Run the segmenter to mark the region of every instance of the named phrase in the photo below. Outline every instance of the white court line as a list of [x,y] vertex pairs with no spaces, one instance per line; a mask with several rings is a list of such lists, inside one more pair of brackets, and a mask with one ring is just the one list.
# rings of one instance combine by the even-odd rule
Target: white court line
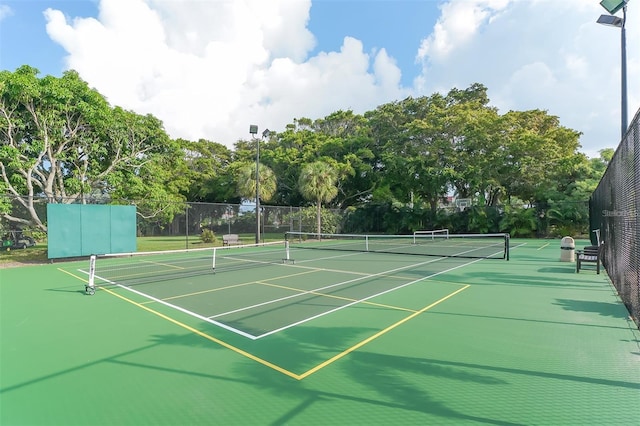
[[[405,287],[454,270],[486,259],[483,258],[470,261],[461,265],[456,266],[412,281],[370,296],[362,299],[356,300],[350,303],[299,321],[257,336],[256,335],[256,340],[287,329],[340,310],[368,300],[378,296],[386,294]],[[391,273],[400,270],[423,265],[431,262],[422,262],[424,263],[414,264],[409,266],[398,268],[392,270],[371,275],[371,277]],[[316,291],[337,286],[338,285],[349,283],[363,279],[368,277],[363,277],[325,287],[311,291]],[[448,256],[434,260],[433,262],[440,260],[448,259]],[[299,295],[294,295],[283,299],[295,297]],[[267,303],[264,303],[259,305],[254,305],[257,307]],[[515,248],[525,244],[521,244],[513,248]],[[303,295],[308,292],[299,294]]]
[[415,280],[404,284],[364,298],[316,315],[311,317],[306,318],[297,322],[289,324],[285,326],[254,337],[256,340],[270,335],[287,329],[321,317],[325,315],[333,313],[343,309],[368,300],[378,296],[386,294],[405,287],[436,276],[480,261],[485,259],[478,259],[435,273]]
[[[417,264],[413,264],[374,274],[365,275],[349,280],[325,286],[283,297],[252,305],[221,313],[208,317],[211,319],[251,309],[256,308],[275,303],[315,293],[320,291],[371,278],[392,273],[403,270],[442,260],[446,258],[439,258]],[[320,267],[319,271],[324,271]]]
[[[177,310],[191,316],[215,325],[253,340],[254,340],[258,337],[250,334],[229,326],[223,323],[211,319],[186,309],[170,303],[134,289],[130,287],[116,283],[98,276],[95,277],[112,285],[119,287],[166,306]],[[82,272],[86,273],[85,271],[79,270]]]
[[[447,259],[451,257],[442,257],[427,261],[356,278],[354,279],[323,287],[290,296],[269,301],[247,307],[208,317],[196,313],[121,284],[116,283],[98,276],[96,278],[134,293],[138,295],[184,313],[191,316],[222,328],[252,340],[256,340],[287,329],[368,300],[375,297],[388,293],[456,269],[484,260],[483,258],[474,260],[452,268],[429,275],[401,285],[350,303],[346,305],[339,307],[268,332],[257,336],[251,334],[227,325],[213,319],[225,315],[254,308],[308,294],[373,277],[389,274],[399,271]],[[359,252],[307,260],[310,261],[367,254],[367,252]],[[264,263],[275,264],[268,262],[253,261],[259,263]],[[281,266],[291,267],[296,265],[283,265]],[[516,248],[527,243],[524,243],[512,248]],[[88,274],[86,271],[80,270],[80,272]],[[317,270],[323,271],[322,267]]]

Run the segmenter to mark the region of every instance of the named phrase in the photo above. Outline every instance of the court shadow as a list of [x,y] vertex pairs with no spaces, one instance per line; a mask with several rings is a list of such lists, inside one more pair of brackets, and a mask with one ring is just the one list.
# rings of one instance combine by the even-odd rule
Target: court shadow
[[548,267],[540,268],[539,267],[538,272],[543,273],[567,273],[574,274],[576,273],[574,265],[567,265],[567,267],[563,267],[559,266],[555,267]]
[[83,288],[75,288],[78,286],[74,286],[74,289],[68,288],[55,288],[45,289],[45,291],[53,292],[72,293],[78,293],[83,295],[87,295]]
[[268,370],[257,366],[249,371],[243,370],[248,379],[256,380],[264,389],[281,396],[290,395],[301,402],[278,418],[272,425],[293,423],[305,410],[313,410],[315,404],[325,404],[329,401],[339,401],[343,403],[354,403],[358,405],[360,414],[354,413],[357,419],[343,418],[344,424],[356,423],[362,420],[362,410],[366,410],[368,405],[373,410],[383,407],[398,410],[398,419],[403,417],[402,411],[407,412],[410,417],[419,413],[444,419],[448,422],[454,421],[498,425],[513,425],[518,424],[498,419],[471,415],[453,408],[446,403],[436,390],[431,391],[428,382],[434,378],[454,380],[463,384],[474,383],[488,385],[509,385],[504,381],[493,377],[489,374],[477,373],[453,366],[441,365],[423,359],[363,352],[354,352],[340,362],[340,367],[344,372],[345,380],[355,382],[372,392],[355,392],[337,387],[320,390],[303,387],[304,380],[293,384],[291,380],[271,374]]
[[363,338],[363,336],[368,336],[378,331],[378,328],[368,327],[339,327],[327,328],[306,326],[304,327],[294,327],[285,333],[287,340],[298,344],[302,343],[303,345],[324,348],[329,351],[334,348],[347,347],[351,346],[353,342]]
[[175,333],[171,334],[156,334],[151,336],[151,342],[156,345],[175,345],[193,347],[206,347],[210,346],[215,349],[218,346],[213,346],[204,339],[196,334],[192,333],[188,333],[180,334]]
[[596,313],[602,316],[616,318],[627,318],[628,313],[621,304],[615,303],[590,301],[563,299],[556,299],[558,302],[553,304],[561,307],[566,310],[576,312]]
[[460,276],[460,282],[469,282],[475,285],[509,286],[511,285],[541,287],[560,287],[564,288],[569,287],[594,289],[594,287],[585,282],[568,280],[566,277],[555,277],[552,272],[543,273],[539,274],[533,273],[529,275],[520,275],[512,273],[494,272],[490,274],[484,273],[468,273]]

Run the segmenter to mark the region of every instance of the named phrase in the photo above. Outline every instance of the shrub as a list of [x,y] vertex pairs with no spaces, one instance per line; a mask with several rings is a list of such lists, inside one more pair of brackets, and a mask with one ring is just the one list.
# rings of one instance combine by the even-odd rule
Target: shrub
[[202,231],[200,238],[203,243],[214,243],[218,240],[217,239],[214,232],[212,230],[204,228]]
[[500,223],[500,230],[504,232],[509,232],[512,237],[530,237],[534,236],[537,227],[536,214],[536,210],[533,208],[529,208],[506,206],[505,209],[504,216]]

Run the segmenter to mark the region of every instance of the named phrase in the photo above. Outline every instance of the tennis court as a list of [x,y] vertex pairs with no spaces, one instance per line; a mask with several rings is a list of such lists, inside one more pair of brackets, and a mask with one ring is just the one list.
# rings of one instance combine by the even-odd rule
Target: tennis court
[[[199,424],[241,425],[318,424],[629,424],[636,421],[640,396],[640,335],[604,274],[575,273],[575,264],[559,262],[559,241],[511,240],[498,237],[479,246],[471,239],[440,238],[416,248],[415,235],[405,240],[346,240],[291,238],[288,244],[129,256],[98,256],[92,264],[89,260],[0,270],[1,317],[0,424],[84,425]],[[95,285],[95,295],[85,294],[88,283]]]

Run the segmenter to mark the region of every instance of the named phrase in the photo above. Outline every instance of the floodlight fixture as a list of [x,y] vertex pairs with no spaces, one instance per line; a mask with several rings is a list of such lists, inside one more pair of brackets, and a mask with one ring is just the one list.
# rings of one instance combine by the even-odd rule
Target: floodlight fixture
[[623,19],[616,16],[610,15],[600,15],[600,16],[597,21],[597,23],[604,25],[616,27],[621,28],[623,23]]
[[[611,15],[601,15],[596,22],[608,26],[620,28],[621,32],[621,140],[625,137],[628,128],[627,121],[627,71],[626,48],[626,31],[625,27],[627,6],[628,0],[602,0],[599,4],[608,11]],[[613,15],[620,10],[623,12],[622,18]]]
[[608,12],[613,15],[621,9],[626,6],[628,0],[602,0],[601,2],[600,0],[600,5]]

